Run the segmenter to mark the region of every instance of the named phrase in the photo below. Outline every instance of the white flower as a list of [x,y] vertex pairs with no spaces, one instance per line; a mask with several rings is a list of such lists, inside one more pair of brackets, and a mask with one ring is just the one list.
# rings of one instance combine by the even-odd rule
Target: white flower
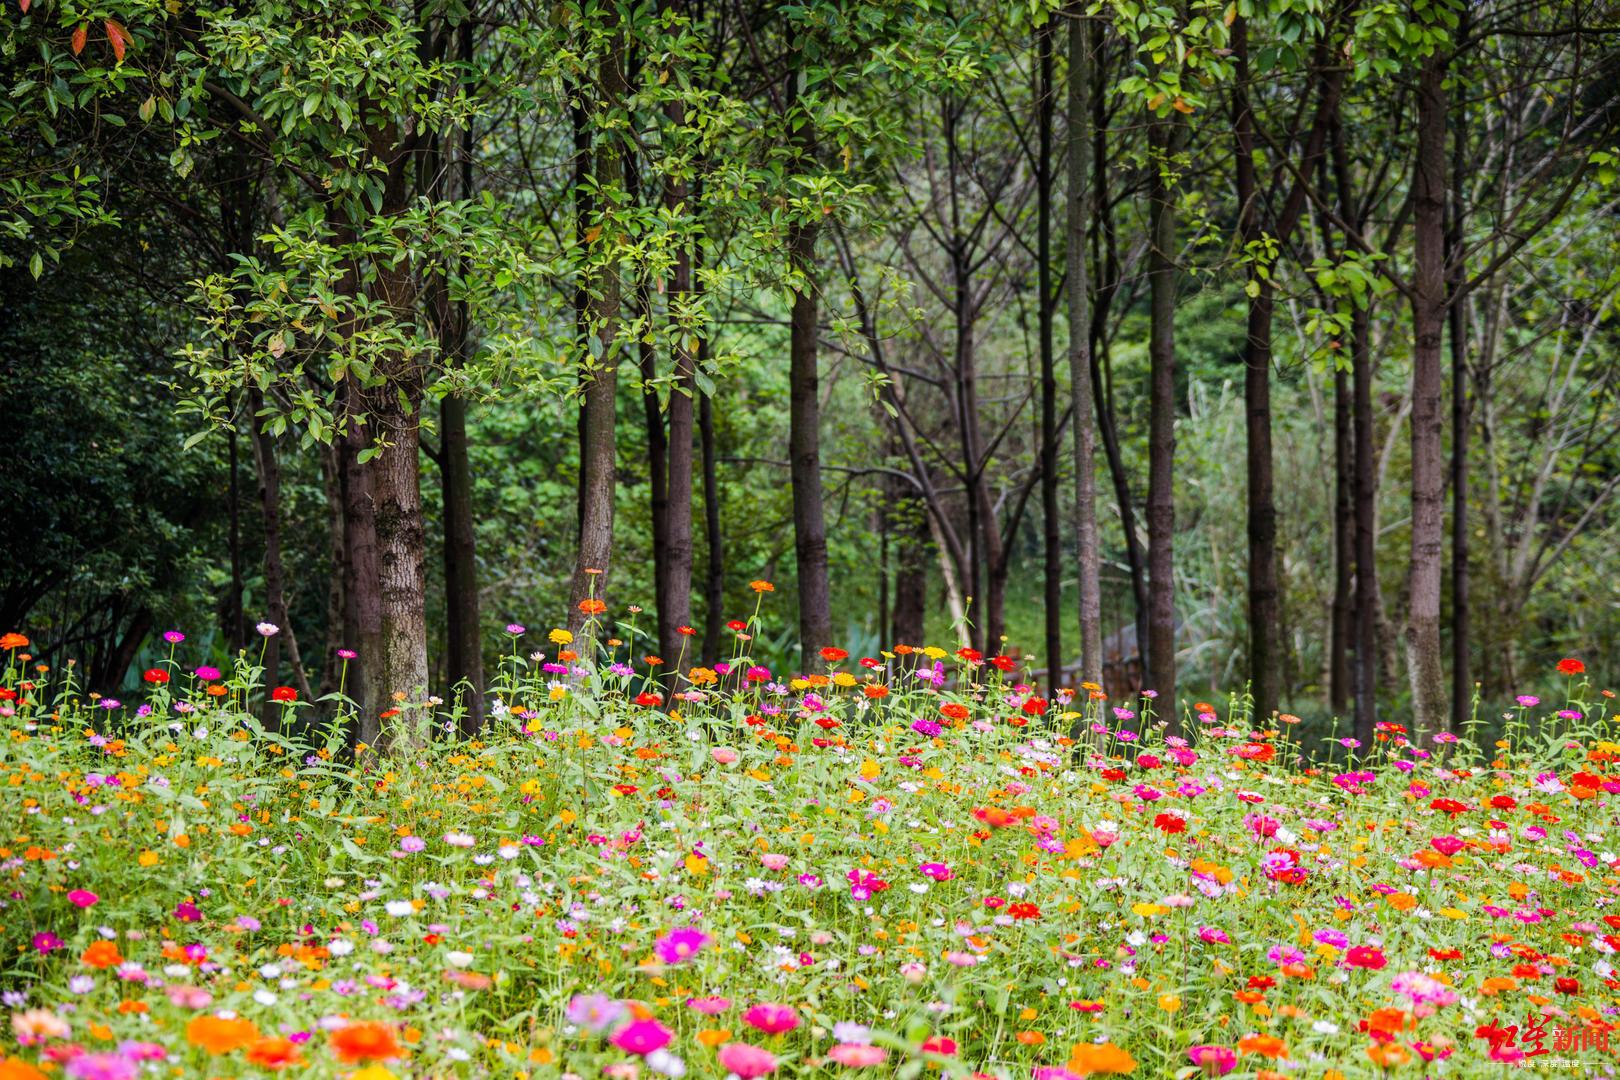
[[340,939],[333,940],[328,946],[329,952],[334,956],[345,956],[351,954],[355,947],[353,942],[346,939]]
[[659,1049],[647,1055],[645,1061],[649,1069],[674,1080],[684,1076],[686,1072],[686,1067],[683,1060],[665,1049]]
[[387,902],[385,906],[388,914],[397,917],[404,917],[413,914],[415,910],[413,903],[408,900],[395,900]]
[[463,969],[469,967],[473,962],[475,958],[473,954],[465,951],[452,950],[446,954],[446,959],[452,966]]
[[268,622],[259,622],[256,626],[257,633],[266,638],[272,637],[280,632],[280,628],[275,624]]
[[261,989],[254,992],[253,997],[258,1004],[268,1007],[276,1004],[279,996],[267,989]]

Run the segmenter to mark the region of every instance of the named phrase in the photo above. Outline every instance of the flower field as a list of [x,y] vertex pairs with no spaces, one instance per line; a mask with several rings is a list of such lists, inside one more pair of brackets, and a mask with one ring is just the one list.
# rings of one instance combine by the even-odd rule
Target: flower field
[[[266,1075],[596,1077],[919,1075],[1063,1078],[1086,1075],[1292,1077],[1613,1074],[1620,880],[1609,838],[1620,781],[1607,698],[1568,660],[1569,702],[1521,698],[1494,724],[1418,747],[1387,722],[1372,745],[1252,722],[1239,700],[1197,704],[1170,724],[1144,700],[1034,694],[1008,659],[904,647],[867,659],[828,649],[814,672],[792,677],[751,663],[741,633],[732,662],[647,681],[655,667],[620,643],[512,628],[491,717],[479,740],[442,736],[414,754],[345,746],[350,706],[257,686],[252,652],[227,673],[188,660],[180,633],[138,702],[97,699],[76,687],[73,670],[41,671],[19,634],[5,638],[0,776],[5,787],[3,985],[11,1022],[0,1078]],[[400,701],[398,712],[455,724],[443,703]]]

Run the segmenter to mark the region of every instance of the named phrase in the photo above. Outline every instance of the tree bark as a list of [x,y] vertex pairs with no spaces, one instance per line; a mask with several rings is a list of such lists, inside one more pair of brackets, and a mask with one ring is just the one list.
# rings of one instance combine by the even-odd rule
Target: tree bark
[[1350,375],[1340,364],[1334,371],[1334,498],[1333,535],[1334,585],[1331,612],[1328,668],[1329,706],[1334,715],[1343,715],[1350,699],[1351,682],[1349,653],[1353,632],[1352,584],[1353,578],[1352,536],[1353,532],[1353,449],[1351,428],[1352,392]]
[[1447,197],[1446,100],[1447,56],[1438,49],[1422,63],[1417,94],[1417,137],[1413,182],[1414,275],[1412,300],[1413,332],[1411,446],[1411,524],[1408,620],[1406,634],[1415,734],[1424,745],[1446,728],[1449,718],[1444,699],[1440,622],[1444,549],[1442,371],[1442,353],[1447,301],[1445,262],[1445,210]]
[[[346,695],[358,705],[358,719],[354,741],[375,747],[380,737],[379,713],[384,707],[379,690],[382,652],[382,612],[375,496],[372,469],[358,460],[368,441],[365,432],[352,423],[340,446],[340,482],[344,515],[344,546],[345,643],[358,653],[356,661],[351,662]],[[348,393],[352,397],[355,392],[351,380]]]
[[[252,390],[249,396],[249,423],[252,431],[264,547],[265,620],[284,631],[289,625],[285,591],[285,577],[281,544],[281,474],[274,436],[265,430],[261,415],[265,406],[260,391]],[[279,682],[282,639],[278,633],[266,639],[262,662],[265,696],[262,718],[267,727],[272,727],[280,720],[281,706],[269,701],[269,693]]]
[[[660,601],[661,616],[667,611],[667,623],[676,632],[692,620],[691,598],[693,565],[693,510],[692,506],[695,378],[689,335],[678,325],[673,335],[674,386],[668,406],[667,509],[665,551],[667,567],[664,595]],[[678,244],[668,289],[668,306],[676,314],[687,304],[692,286],[694,240]],[[687,182],[676,174],[667,181],[663,195],[664,207],[673,220],[681,215],[690,216]],[[685,104],[673,99],[664,106],[669,125],[678,131],[685,123]],[[660,642],[666,656],[679,650],[673,638]],[[675,6],[668,0],[662,0],[661,10]]]
[[[788,228],[788,252],[790,268],[800,280],[794,295],[790,324],[790,423],[789,444],[794,518],[801,662],[808,671],[820,648],[832,644],[827,545],[822,491],[819,423],[818,306],[815,248],[819,226],[799,221]],[[808,117],[794,115],[798,107],[801,72],[796,65],[800,55],[795,54],[795,65],[787,76],[785,107],[789,123],[802,122],[795,137],[795,150],[802,164],[808,166],[814,154],[813,123]]]
[[[671,575],[669,549],[668,436],[663,413],[653,384],[656,377],[656,353],[651,343],[644,340],[639,343],[641,373],[644,386],[643,400],[647,445],[647,465],[652,536],[655,606],[658,652],[668,665],[677,663],[679,645],[670,608]],[[637,290],[638,303],[643,317],[651,321],[652,313],[645,288]]]
[[1150,120],[1150,246],[1147,271],[1150,281],[1150,383],[1148,528],[1149,532],[1149,595],[1148,687],[1159,694],[1159,715],[1168,720],[1172,729],[1179,727],[1176,678],[1176,621],[1174,597],[1174,507],[1173,492],[1176,404],[1174,334],[1176,291],[1176,213],[1167,176],[1177,144],[1175,120]]
[[1102,685],[1102,645],[1099,530],[1096,507],[1094,396],[1091,330],[1092,313],[1086,242],[1093,211],[1090,186],[1092,122],[1091,85],[1099,31],[1082,18],[1083,5],[1076,3],[1069,7],[1068,164],[1066,274],[1068,301],[1068,353],[1075,467],[1075,499],[1074,522],[1079,589],[1080,681]]
[[[699,404],[699,421],[703,479],[703,498],[706,551],[706,562],[704,583],[705,623],[703,653],[705,664],[710,666],[720,658],[720,644],[724,621],[724,605],[723,577],[724,565],[723,542],[717,472],[717,453],[712,401],[708,394],[702,394]],[[699,342],[699,363],[705,358],[706,337]]]
[[1452,453],[1449,472],[1452,501],[1451,541],[1452,615],[1451,728],[1460,731],[1470,717],[1472,698],[1470,611],[1471,605],[1468,459],[1471,421],[1468,394],[1468,299],[1460,294],[1467,280],[1466,264],[1462,257],[1465,159],[1467,126],[1464,114],[1452,134],[1451,188],[1446,227],[1445,258],[1450,271],[1447,284],[1449,345],[1450,351]]
[[[621,287],[617,259],[610,253],[594,271],[595,280],[589,307],[591,328],[600,347],[586,364],[583,412],[584,436],[581,465],[582,498],[578,555],[570,597],[569,628],[577,633],[589,614],[580,605],[605,603],[613,540],[616,454],[615,427],[617,344]],[[625,93],[623,30],[616,32],[613,44],[600,67],[599,87],[605,108],[613,108]],[[606,136],[595,146],[595,178],[604,191],[618,187],[625,178],[621,150]],[[611,247],[617,242],[604,225],[595,242]]]
[[[452,688],[465,683],[468,689],[461,703],[465,710],[460,721],[460,735],[472,738],[484,723],[484,677],[474,503],[467,430],[468,405],[464,397],[451,393],[441,403],[440,466],[442,500],[448,681]],[[441,350],[447,364],[459,366],[466,362],[469,351],[469,317],[466,302],[450,300],[447,283],[441,277],[436,280]],[[473,145],[471,128],[462,125],[456,162],[458,177],[457,189],[443,194],[464,199],[473,197],[472,161]],[[459,57],[464,64],[473,60],[472,21],[466,18],[457,29]]]
[[1054,66],[1054,24],[1051,18],[1036,31],[1036,44],[1039,58],[1038,91],[1038,147],[1036,163],[1037,201],[1037,272],[1040,373],[1041,497],[1043,517],[1044,656],[1050,690],[1058,687],[1065,663],[1062,642],[1062,554],[1058,454],[1057,385],[1055,365],[1054,321],[1057,298],[1052,285],[1051,246],[1053,186],[1052,150],[1055,103]]

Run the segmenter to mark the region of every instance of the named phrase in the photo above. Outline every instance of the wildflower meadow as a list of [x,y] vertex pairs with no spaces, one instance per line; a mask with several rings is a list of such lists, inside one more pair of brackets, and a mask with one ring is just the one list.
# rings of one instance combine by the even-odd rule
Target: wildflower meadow
[[[8,814],[0,920],[10,1032],[0,1076],[14,1080],[299,1074],[320,1077],[787,1077],[872,1075],[1062,1079],[1097,1075],[1339,1078],[1614,1073],[1620,875],[1608,837],[1620,784],[1611,701],[1575,658],[1558,664],[1568,700],[1517,699],[1506,712],[1420,747],[1398,722],[1381,722],[1370,746],[1332,733],[1306,739],[1295,716],[1257,724],[1240,697],[1161,715],[1152,694],[1115,702],[1093,687],[1038,697],[1010,658],[902,644],[865,658],[828,646],[813,671],[772,671],[747,655],[755,620],[737,623],[727,662],[681,670],[599,634],[594,618],[578,634],[512,625],[479,738],[430,737],[405,755],[348,745],[354,707],[341,695],[310,703],[289,687],[263,687],[252,648],[228,671],[192,663],[178,631],[132,701],[84,693],[73,669],[33,664],[24,635],[5,636],[1,765]],[[453,731],[462,702],[397,700],[395,711]]]

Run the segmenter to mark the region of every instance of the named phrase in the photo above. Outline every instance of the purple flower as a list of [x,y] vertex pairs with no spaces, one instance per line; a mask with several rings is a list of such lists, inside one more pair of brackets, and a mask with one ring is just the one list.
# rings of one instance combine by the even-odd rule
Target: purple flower
[[185,641],[185,634],[174,630],[170,630],[163,633],[163,639],[170,644],[177,644]]
[[174,917],[183,922],[198,922],[202,920],[202,913],[194,902],[188,900],[178,903],[174,911]]
[[421,838],[413,835],[409,835],[402,838],[399,842],[399,847],[401,851],[408,853],[415,853],[423,851],[426,846],[426,842]]
[[522,635],[526,632],[526,628],[522,625],[517,623],[510,623],[505,628],[506,632],[510,635],[517,637]]
[[567,1021],[594,1034],[600,1034],[617,1023],[626,1015],[627,1010],[622,1002],[602,994],[584,994],[573,996],[565,1011]]
[[219,669],[211,666],[204,665],[195,669],[195,674],[197,678],[205,681],[214,681],[220,679],[221,673]]
[[32,945],[35,950],[43,955],[64,947],[64,941],[52,932],[42,932],[35,935],[32,940]]
[[943,732],[940,723],[924,718],[919,718],[912,723],[911,729],[927,737],[937,737]]
[[357,658],[357,652],[351,649],[341,648],[336,651],[336,655],[341,659],[346,660],[352,660]]

